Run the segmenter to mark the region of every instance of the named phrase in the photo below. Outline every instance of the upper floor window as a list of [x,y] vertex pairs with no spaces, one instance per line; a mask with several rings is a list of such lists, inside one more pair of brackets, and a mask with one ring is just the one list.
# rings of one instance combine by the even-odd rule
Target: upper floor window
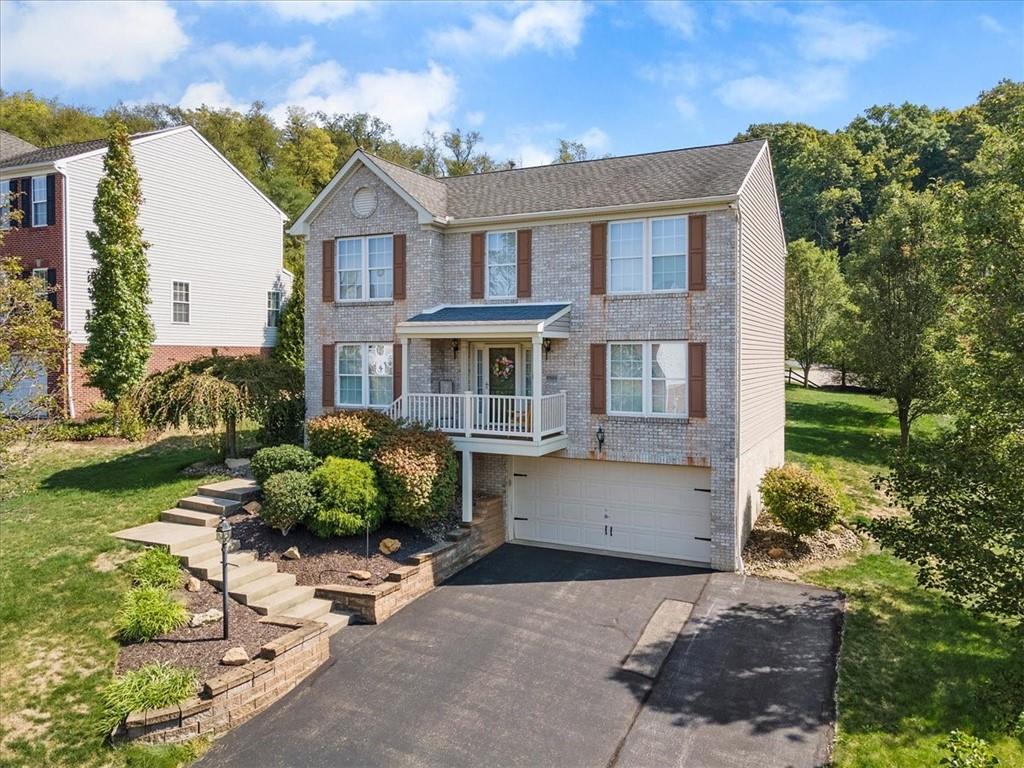
[[49,223],[47,213],[48,208],[47,203],[47,176],[33,176],[31,180],[32,222],[32,226],[47,226]]
[[393,295],[393,235],[379,235],[366,237],[341,238],[337,242],[337,269],[338,279],[336,295],[339,301],[361,300],[365,298],[374,299],[390,299]]
[[609,413],[647,415],[685,416],[687,407],[687,342],[630,342],[609,344],[608,365],[609,393]]
[[516,294],[517,276],[516,272],[517,244],[516,231],[504,231],[502,232],[488,232],[486,236],[485,262],[486,266],[486,298],[513,298]]
[[610,293],[684,290],[686,286],[687,218],[683,216],[641,220],[610,222],[608,256]]
[[338,387],[336,401],[340,406],[385,406],[393,403],[393,345],[378,343],[339,344],[337,352]]
[[182,281],[172,281],[172,321],[176,323],[190,323],[190,283]]
[[281,291],[269,291],[267,294],[267,319],[266,323],[267,327],[275,328],[279,326],[281,305]]

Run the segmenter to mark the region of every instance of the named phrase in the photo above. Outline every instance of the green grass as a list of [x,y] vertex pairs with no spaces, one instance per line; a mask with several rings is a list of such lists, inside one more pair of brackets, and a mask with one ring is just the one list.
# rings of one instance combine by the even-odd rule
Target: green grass
[[[885,553],[867,551],[848,566],[804,574],[805,579],[847,593],[848,607],[839,675],[839,718],[835,762],[837,768],[913,768],[938,765],[949,730],[958,728],[989,740],[1004,766],[1024,766],[1024,743],[1007,734],[1006,721],[1016,672],[1024,662],[1015,648],[1009,629],[993,620],[975,616],[916,584],[913,567]],[[866,515],[885,506],[873,488],[869,478],[885,469],[886,456],[898,440],[898,427],[889,401],[865,395],[788,388],[787,393],[787,458],[820,469],[846,490],[851,518]],[[922,436],[942,426],[942,417],[926,417],[915,425],[914,435]]]
[[111,678],[118,646],[113,637],[113,619],[121,596],[129,584],[127,575],[102,563],[124,551],[124,546],[109,535],[115,530],[153,520],[159,512],[195,490],[198,480],[181,476],[178,470],[197,460],[212,458],[211,452],[187,438],[172,437],[151,445],[53,444],[44,447],[6,481],[0,511],[0,655],[3,684],[0,688],[0,765],[72,765],[79,767],[110,765],[173,766],[192,753],[192,747],[150,751],[138,749],[112,750],[105,746],[97,728],[103,713],[101,691]]

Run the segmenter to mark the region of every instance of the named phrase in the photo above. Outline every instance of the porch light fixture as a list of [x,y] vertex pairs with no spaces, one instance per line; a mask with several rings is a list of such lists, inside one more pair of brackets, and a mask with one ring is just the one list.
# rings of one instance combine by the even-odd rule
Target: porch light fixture
[[549,338],[543,340],[543,350],[545,354],[545,359],[547,359],[547,355],[550,353],[552,346],[552,340]]
[[451,339],[451,347],[453,354],[453,359],[457,359],[460,346],[458,339]]
[[222,556],[222,602],[223,624],[223,639],[228,640],[229,607],[228,600],[229,593],[228,578],[228,545],[231,539],[232,528],[227,519],[226,515],[222,515],[216,529],[216,539],[221,544]]
[[603,451],[603,446],[605,439],[605,433],[602,425],[599,426],[596,432],[596,436],[598,444],[598,451],[599,453]]

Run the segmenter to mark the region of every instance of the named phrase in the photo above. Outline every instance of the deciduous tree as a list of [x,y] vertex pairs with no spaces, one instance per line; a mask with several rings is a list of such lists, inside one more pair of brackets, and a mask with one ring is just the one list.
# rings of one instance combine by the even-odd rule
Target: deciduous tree
[[839,342],[838,335],[840,319],[848,300],[848,290],[840,269],[836,250],[823,250],[807,240],[802,239],[790,243],[788,247],[785,284],[786,298],[786,356],[796,359],[801,365],[806,386],[812,364],[824,361],[832,347]]

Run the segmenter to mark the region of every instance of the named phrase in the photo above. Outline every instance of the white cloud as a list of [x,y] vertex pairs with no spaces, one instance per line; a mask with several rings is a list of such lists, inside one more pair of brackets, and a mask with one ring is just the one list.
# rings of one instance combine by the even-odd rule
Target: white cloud
[[440,53],[473,54],[506,57],[528,48],[551,52],[561,49],[573,50],[580,43],[584,21],[589,9],[579,0],[556,2],[549,0],[538,0],[534,2],[507,6],[516,11],[512,16],[495,13],[474,13],[469,27],[451,27],[436,31],[430,35],[433,46]]
[[758,75],[729,80],[719,87],[717,94],[726,105],[735,109],[752,110],[773,114],[805,114],[845,97],[847,82],[847,73],[842,67],[827,66],[802,72],[790,77],[770,77]]
[[680,95],[674,101],[674,105],[680,116],[689,121],[694,119],[697,114],[697,107],[691,100],[684,96]]
[[274,12],[277,16],[286,21],[298,21],[316,24],[326,23],[350,16],[359,12],[372,10],[373,5],[367,0],[266,0],[261,4]]
[[484,112],[480,111],[472,111],[465,114],[466,123],[472,128],[477,128],[483,125],[486,116]]
[[591,154],[601,154],[607,152],[610,147],[611,143],[610,137],[605,131],[595,126],[590,128],[577,137],[575,140],[585,145]]
[[689,3],[682,0],[651,0],[645,4],[647,12],[655,21],[688,40],[694,38],[696,26],[696,14],[693,8]]
[[90,2],[3,2],[3,23],[0,27],[0,47],[3,51],[2,68],[6,88],[18,83],[17,74],[26,74],[51,80],[68,87],[100,85],[115,82],[137,82],[154,73],[164,64],[176,58],[188,45],[189,40],[180,24],[175,10],[165,2],[126,1],[118,3]]
[[289,87],[283,102],[272,111],[273,118],[282,122],[288,106],[299,106],[311,112],[320,111],[330,114],[338,113],[367,112],[382,119],[390,125],[396,137],[404,142],[420,142],[425,130],[443,130],[447,128],[447,118],[454,106],[457,92],[457,81],[450,72],[431,62],[424,71],[411,71],[388,69],[378,72],[351,75],[334,60],[328,60],[312,67]]
[[230,42],[224,42],[213,45],[201,56],[202,60],[213,66],[226,66],[239,69],[246,68],[271,70],[283,67],[294,67],[308,60],[313,54],[315,47],[313,41],[307,39],[295,46],[278,48],[265,43],[248,46],[240,46]]
[[232,109],[243,113],[250,106],[243,102],[233,99],[222,82],[214,81],[208,81],[190,84],[178,102],[178,106],[185,109],[192,109],[204,106],[214,109]]
[[852,21],[832,11],[796,14],[791,19],[797,30],[797,48],[803,57],[813,61],[826,60],[844,62],[860,62],[869,59],[879,50],[890,43],[894,37],[893,32],[885,27],[862,21]]
[[1008,31],[1004,25],[995,18],[987,14],[979,14],[978,20],[982,28],[990,32],[998,34],[1006,34]]
[[702,79],[706,79],[716,69],[706,61],[699,66],[692,62],[678,60],[645,65],[640,67],[637,72],[638,76],[646,81],[673,85],[680,85],[686,88],[695,88]]

